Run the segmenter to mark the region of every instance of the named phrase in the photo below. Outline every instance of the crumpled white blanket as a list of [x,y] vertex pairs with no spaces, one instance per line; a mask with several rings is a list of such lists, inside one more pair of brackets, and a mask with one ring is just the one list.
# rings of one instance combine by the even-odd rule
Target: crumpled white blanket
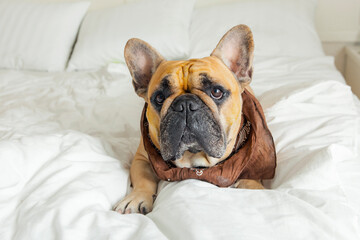
[[130,190],[129,167],[139,141],[139,120],[144,101],[137,97],[132,88],[129,75],[122,66],[111,65],[111,70],[118,69],[121,73],[104,70],[95,72],[73,73],[53,73],[0,71],[0,239],[216,239],[358,239],[360,235],[360,180],[359,137],[360,109],[358,101],[333,66],[331,57],[309,58],[282,58],[256,59],[252,86],[263,107],[276,144],[278,163],[275,179],[265,181],[266,190],[247,190],[216,187],[208,183],[195,180],[169,183],[161,182],[153,211],[146,216],[138,214],[124,215],[111,211],[112,206]]

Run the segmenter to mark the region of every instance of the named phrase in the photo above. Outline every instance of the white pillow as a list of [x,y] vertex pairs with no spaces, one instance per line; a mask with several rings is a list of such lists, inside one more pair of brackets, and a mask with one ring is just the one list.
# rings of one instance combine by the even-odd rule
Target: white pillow
[[118,6],[114,8],[90,11],[85,18],[80,30],[77,42],[72,56],[69,63],[68,70],[90,70],[97,69],[111,62],[124,62],[124,47],[128,39],[136,37],[141,39],[147,42],[160,52],[166,59],[174,59],[187,58],[189,51],[189,37],[188,33],[191,16],[195,0],[154,0],[152,1],[142,1]]
[[22,3],[18,2],[12,3],[10,1],[1,3],[0,4],[0,68],[9,68],[35,70],[56,71],[60,71],[64,70],[73,46],[78,30],[80,24],[85,14],[90,2],[58,3]]
[[222,36],[232,27],[239,24],[246,24],[251,28],[254,36],[255,46],[255,56],[322,56],[324,55],[319,37],[316,32],[314,19],[317,0],[239,0],[233,3],[200,8],[194,11],[190,32],[190,48],[192,57],[202,57],[211,53]]

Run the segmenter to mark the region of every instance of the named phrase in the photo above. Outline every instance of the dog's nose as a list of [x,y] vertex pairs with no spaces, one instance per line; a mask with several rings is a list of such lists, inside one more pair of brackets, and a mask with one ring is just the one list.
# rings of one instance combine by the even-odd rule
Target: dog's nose
[[195,111],[199,109],[201,105],[201,101],[198,96],[197,96],[193,94],[183,94],[175,99],[173,102],[171,106],[174,111],[178,112],[182,112],[185,110],[190,112]]

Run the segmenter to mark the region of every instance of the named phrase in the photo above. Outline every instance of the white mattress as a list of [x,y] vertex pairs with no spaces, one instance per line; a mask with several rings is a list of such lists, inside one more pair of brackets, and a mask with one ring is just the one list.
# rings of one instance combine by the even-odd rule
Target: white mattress
[[143,101],[134,93],[128,74],[123,65],[111,65],[110,72],[106,69],[96,72],[72,73],[53,73],[0,71],[0,239],[217,239],[358,239],[360,231],[360,181],[359,136],[360,110],[359,103],[332,64],[333,58],[320,57],[311,59],[293,58],[255,59],[255,71],[252,86],[263,107],[276,144],[278,159],[278,165],[274,179],[264,182],[269,190],[247,190],[216,187],[208,183],[195,180],[169,183],[161,182],[153,211],[145,216],[139,214],[121,215],[111,210],[112,206],[129,191],[129,166],[139,140],[139,124]]

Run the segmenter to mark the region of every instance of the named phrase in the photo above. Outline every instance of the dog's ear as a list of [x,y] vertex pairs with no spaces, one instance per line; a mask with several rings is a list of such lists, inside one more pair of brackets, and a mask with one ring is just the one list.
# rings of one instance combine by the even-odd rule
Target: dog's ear
[[214,56],[222,60],[225,65],[233,72],[241,84],[247,85],[251,82],[253,68],[252,66],[254,46],[252,33],[249,27],[245,25],[237,25],[228,31],[222,38],[219,42],[216,47],[211,54],[211,56]]
[[132,82],[136,93],[141,97],[146,99],[146,95],[149,83],[151,79],[157,68],[164,59],[158,52],[147,43],[139,39],[133,38],[127,41],[124,52],[125,59],[133,80]]

